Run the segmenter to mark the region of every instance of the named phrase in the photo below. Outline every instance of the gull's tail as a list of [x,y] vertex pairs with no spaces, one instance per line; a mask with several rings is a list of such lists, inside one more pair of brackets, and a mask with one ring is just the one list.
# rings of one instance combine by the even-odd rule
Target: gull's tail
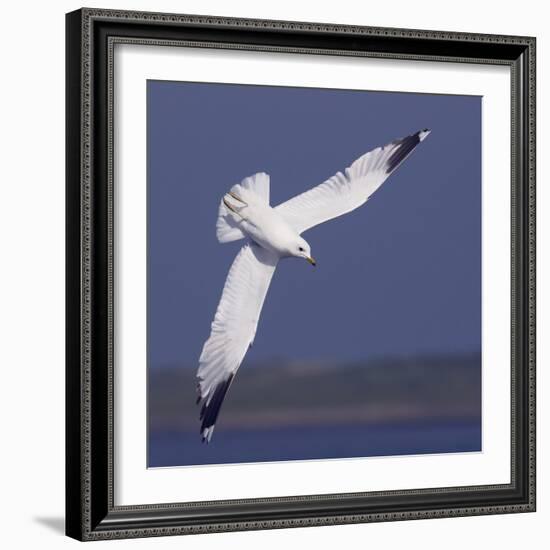
[[[231,189],[229,194],[225,195],[220,202],[216,227],[216,235],[219,242],[224,243],[246,238],[240,226],[242,219],[238,214],[237,210],[250,202],[261,202],[265,204],[269,204],[269,176],[264,173],[258,173],[246,178],[239,184],[234,185]],[[231,209],[235,206],[235,210]]]

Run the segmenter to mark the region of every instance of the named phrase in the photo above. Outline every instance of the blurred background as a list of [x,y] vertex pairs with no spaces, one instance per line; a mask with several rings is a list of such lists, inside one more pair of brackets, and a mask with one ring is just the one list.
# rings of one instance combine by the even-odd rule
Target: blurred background
[[227,396],[211,444],[200,443],[195,398],[194,365],[186,368],[151,369],[149,381],[149,467],[177,465],[391,455],[475,451],[481,450],[481,383],[479,354],[450,356],[431,356],[374,360],[364,363],[288,361],[243,365]]
[[[148,81],[148,463],[150,467],[200,464],[469,451],[481,451],[481,97]],[[201,444],[194,378],[202,345],[206,340],[227,272],[242,243],[218,244],[214,233],[219,198],[235,183],[260,170],[271,175],[271,203],[275,205],[323,181],[368,150],[426,127],[433,129],[430,135],[362,208],[304,233],[319,264],[316,269],[296,260],[281,261],[264,305],[254,346],[249,350],[223,405],[211,445]]]

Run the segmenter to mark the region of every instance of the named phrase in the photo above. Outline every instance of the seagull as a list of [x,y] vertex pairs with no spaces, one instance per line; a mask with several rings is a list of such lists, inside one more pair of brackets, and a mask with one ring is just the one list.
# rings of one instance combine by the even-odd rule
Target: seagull
[[300,235],[308,229],[354,210],[364,204],[369,198],[409,155],[431,132],[428,128],[366,153],[358,158],[343,172],[338,172],[323,183],[274,207],[270,206],[270,179],[268,174],[261,172],[246,178],[232,187],[220,202],[216,227],[217,239],[221,244],[246,238],[229,271],[211,328],[211,332],[202,349],[197,374],[197,403],[200,407],[200,431],[203,442],[210,443],[223,400],[248,349],[254,341],[261,310],[272,278],[279,261],[284,258],[302,258],[315,267],[310,245]]

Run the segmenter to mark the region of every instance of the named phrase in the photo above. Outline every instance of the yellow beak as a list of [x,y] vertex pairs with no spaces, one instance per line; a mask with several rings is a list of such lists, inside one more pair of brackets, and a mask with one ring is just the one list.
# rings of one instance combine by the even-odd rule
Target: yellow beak
[[306,257],[306,259],[312,266],[316,266],[316,260],[315,262],[314,258],[310,257]]

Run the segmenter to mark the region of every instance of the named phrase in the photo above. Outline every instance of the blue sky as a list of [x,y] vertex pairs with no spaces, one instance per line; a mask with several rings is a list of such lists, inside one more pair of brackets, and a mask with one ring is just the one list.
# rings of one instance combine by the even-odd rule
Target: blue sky
[[166,366],[195,368],[214,315],[228,269],[242,242],[218,244],[214,232],[219,199],[233,184],[260,170],[271,175],[271,203],[275,205],[320,183],[370,149],[427,127],[433,132],[369,200],[367,204],[352,213],[305,232],[318,268],[292,258],[280,262],[267,296],[253,348],[248,353],[244,364],[277,358],[307,360],[362,360],[381,356],[468,352],[481,350],[481,97],[148,81],[148,359],[151,369]]

